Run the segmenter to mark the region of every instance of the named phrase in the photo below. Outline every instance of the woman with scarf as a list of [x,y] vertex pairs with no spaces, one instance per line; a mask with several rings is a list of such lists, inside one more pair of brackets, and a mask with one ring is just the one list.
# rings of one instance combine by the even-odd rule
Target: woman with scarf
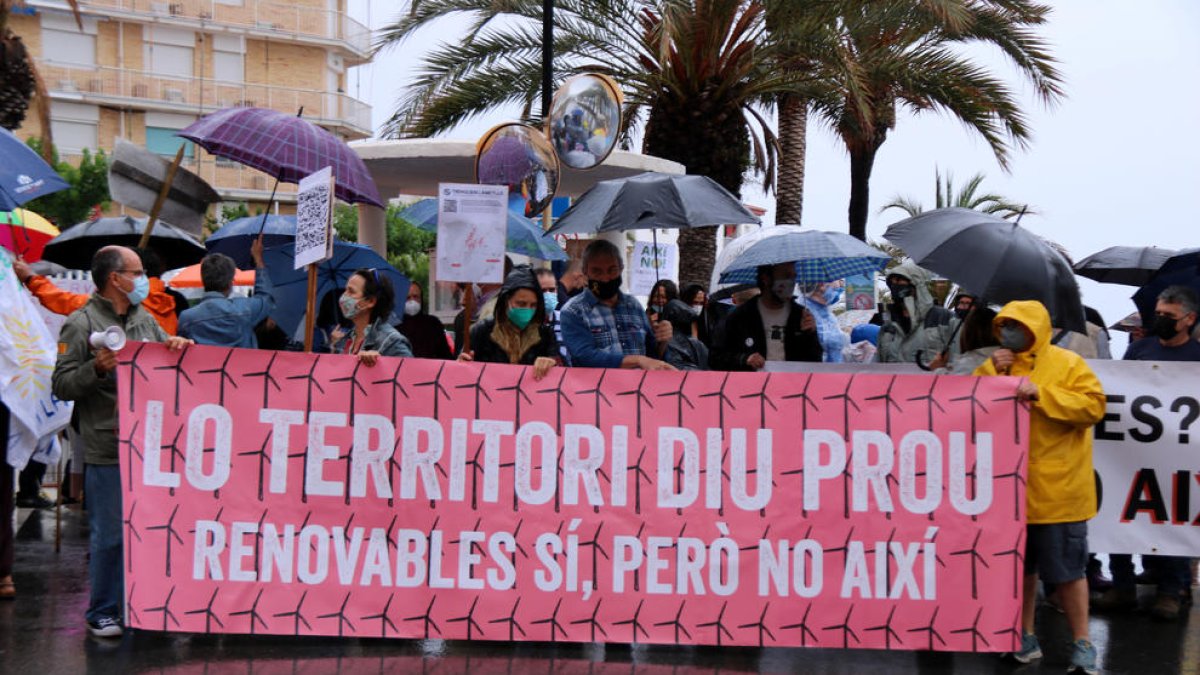
[[535,379],[541,379],[551,368],[559,363],[559,352],[553,329],[545,322],[546,310],[540,285],[533,271],[523,264],[514,268],[508,275],[496,299],[494,317],[477,322],[471,329],[471,351],[464,350],[457,360],[526,365],[533,366]]
[[355,355],[364,365],[373,366],[379,356],[394,356],[409,357],[413,355],[409,340],[388,323],[394,304],[394,291],[390,279],[374,269],[358,269],[348,280],[345,290],[338,300],[338,306],[342,315],[353,324],[347,333],[338,328],[330,335],[333,342],[332,353]]

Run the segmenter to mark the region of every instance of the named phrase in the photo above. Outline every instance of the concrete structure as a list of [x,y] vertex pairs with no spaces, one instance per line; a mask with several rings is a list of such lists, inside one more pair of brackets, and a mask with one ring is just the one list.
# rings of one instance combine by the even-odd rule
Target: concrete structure
[[[371,107],[346,94],[347,69],[369,61],[370,29],[347,16],[345,0],[78,0],[84,24],[81,32],[65,3],[56,0],[32,0],[10,18],[9,26],[21,36],[34,58],[50,93],[53,135],[61,156],[68,160],[85,149],[110,149],[118,136],[173,158],[181,140],[173,134],[203,115],[225,107],[241,105],[265,107],[293,113],[303,106],[304,116],[349,141],[371,136]],[[227,200],[266,204],[273,181],[260,172],[212,156],[189,144],[184,166],[202,176]],[[36,115],[31,113],[19,133],[27,137],[40,131]],[[279,199],[293,202],[295,186],[280,184]]]

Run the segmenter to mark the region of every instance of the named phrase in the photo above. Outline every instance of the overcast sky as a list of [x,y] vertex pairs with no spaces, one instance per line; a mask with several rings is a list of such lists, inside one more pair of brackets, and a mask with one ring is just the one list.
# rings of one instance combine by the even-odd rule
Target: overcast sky
[[[1030,149],[1014,153],[1009,174],[1002,172],[984,141],[954,120],[937,114],[902,117],[879,153],[871,184],[871,215],[867,236],[878,240],[888,224],[904,217],[898,210],[880,214],[879,207],[897,195],[910,196],[932,208],[935,167],[954,175],[959,182],[979,171],[987,175],[983,188],[1029,206],[1039,215],[1025,217],[1021,224],[1064,245],[1077,260],[1110,245],[1156,245],[1174,248],[1200,246],[1200,227],[1192,201],[1200,190],[1200,86],[1200,4],[1192,0],[1071,0],[1057,3],[1044,34],[1051,42],[1065,79],[1066,99],[1050,110],[1041,105],[1022,86],[1023,100],[1034,136]],[[811,128],[809,138],[803,225],[814,228],[846,231],[849,184],[848,160],[840,141],[826,128]],[[350,91],[373,105],[376,129],[385,121],[422,55],[442,40],[453,40],[455,25],[446,22],[352,73]],[[1131,288],[1080,280],[1085,302],[1098,308],[1110,324],[1132,311]],[[394,17],[396,3],[380,0],[351,0],[351,12],[376,29]],[[476,140],[491,125],[511,120],[512,112],[492,115],[462,126],[446,137]],[[769,208],[768,222],[773,221],[773,199],[748,185],[742,194],[746,201]],[[982,55],[1001,74],[1012,75],[1001,57]]]

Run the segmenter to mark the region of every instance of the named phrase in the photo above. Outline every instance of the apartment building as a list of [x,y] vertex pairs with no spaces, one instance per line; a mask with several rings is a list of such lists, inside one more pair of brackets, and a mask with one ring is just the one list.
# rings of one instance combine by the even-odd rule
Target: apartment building
[[[61,156],[69,160],[86,148],[110,150],[119,136],[172,159],[183,140],[173,135],[203,115],[230,106],[258,106],[294,113],[303,108],[303,116],[347,140],[370,137],[371,107],[347,93],[347,69],[369,61],[370,29],[346,15],[346,0],[78,0],[84,24],[81,31],[64,1],[28,0],[26,7],[15,10],[9,25],[25,41],[50,92],[53,137]],[[274,181],[260,172],[208,154],[186,142],[184,166],[207,180],[226,200],[266,204]],[[26,137],[39,132],[37,116],[30,113],[19,133]],[[293,202],[295,186],[280,184],[278,199]]]

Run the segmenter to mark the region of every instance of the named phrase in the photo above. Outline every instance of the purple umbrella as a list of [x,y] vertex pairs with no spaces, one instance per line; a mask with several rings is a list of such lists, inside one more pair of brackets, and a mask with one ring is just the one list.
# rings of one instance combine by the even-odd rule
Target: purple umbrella
[[341,140],[326,130],[298,116],[261,108],[239,107],[223,109],[204,117],[176,134],[198,144],[212,154],[239,162],[273,176],[280,181],[296,184],[303,178],[328,166],[333,166],[336,197],[348,203],[367,203],[383,207],[377,188],[361,158]]
[[534,162],[530,160],[526,147],[519,138],[512,136],[502,136],[494,141],[479,157],[477,173],[479,182],[485,184],[507,185],[511,186],[520,185],[535,167]]

